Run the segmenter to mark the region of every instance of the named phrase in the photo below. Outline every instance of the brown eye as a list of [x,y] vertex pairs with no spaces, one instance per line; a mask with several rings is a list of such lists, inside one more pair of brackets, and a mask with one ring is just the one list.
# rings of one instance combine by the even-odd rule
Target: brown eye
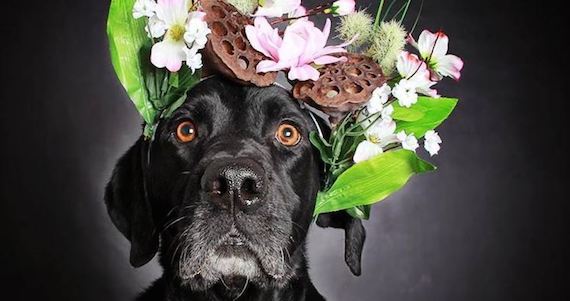
[[301,136],[298,129],[294,126],[288,123],[283,123],[281,124],[280,124],[276,132],[275,136],[278,141],[282,144],[286,146],[293,146],[297,145],[300,141],[301,140]]
[[191,121],[182,121],[178,126],[176,131],[177,139],[181,142],[185,143],[190,142],[196,138],[197,134],[197,133],[196,129],[194,125]]

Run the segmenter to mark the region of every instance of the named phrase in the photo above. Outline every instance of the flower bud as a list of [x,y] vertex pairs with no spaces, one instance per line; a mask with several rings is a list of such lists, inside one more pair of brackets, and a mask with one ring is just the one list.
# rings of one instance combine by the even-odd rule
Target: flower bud
[[338,0],[333,3],[331,9],[333,14],[341,16],[347,15],[353,13],[355,10],[355,1],[353,0]]

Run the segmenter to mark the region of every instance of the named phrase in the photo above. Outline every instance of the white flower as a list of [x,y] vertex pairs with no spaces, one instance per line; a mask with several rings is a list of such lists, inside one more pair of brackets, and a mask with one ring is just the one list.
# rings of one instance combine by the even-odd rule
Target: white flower
[[172,72],[177,72],[181,67],[184,60],[191,59],[187,64],[193,71],[202,66],[201,57],[197,52],[204,47],[207,42],[207,36],[210,32],[206,22],[202,20],[206,13],[200,12],[188,12],[189,6],[192,3],[188,0],[158,0],[154,9],[155,14],[150,17],[148,21],[147,31],[151,37],[163,39],[152,46],[151,53],[151,61],[153,65],[159,68],[166,68]]
[[410,107],[417,102],[418,96],[416,92],[416,88],[417,88],[413,82],[404,78],[399,81],[394,87],[392,94],[397,98],[400,105],[404,107]]
[[384,105],[388,100],[392,91],[391,90],[390,86],[386,84],[382,86],[377,88],[373,91],[371,99],[369,101],[366,106],[369,113],[370,114],[374,114],[383,110],[384,106]]
[[[184,50],[186,47],[183,37],[185,32],[185,26],[188,15],[186,0],[159,0],[156,9],[156,15],[159,20],[162,21],[167,29],[164,35],[163,40],[153,45],[151,52],[151,60],[152,64],[159,68],[165,67],[172,72],[176,72],[182,67],[182,62],[186,56]],[[151,33],[154,31],[151,27]]]
[[383,153],[383,148],[376,144],[367,140],[363,140],[365,141],[360,142],[354,154],[353,159],[354,162],[357,163],[368,160],[382,153]]
[[436,33],[433,33],[425,29],[421,34],[417,43],[410,36],[409,39],[410,43],[419,50],[421,57],[428,62],[429,67],[433,70],[432,75],[432,80],[441,80],[443,76],[447,76],[459,80],[461,76],[461,70],[464,64],[460,58],[454,55],[448,54],[447,55],[449,39],[447,35],[440,31]]
[[374,143],[384,146],[388,145],[394,139],[391,139],[396,129],[396,123],[390,118],[385,118],[387,119],[382,119],[376,122],[371,126],[367,130],[365,134],[368,140]]
[[155,15],[153,15],[153,16],[149,18],[147,26],[145,26],[145,30],[151,38],[157,38],[161,37],[165,34],[167,29],[168,29],[166,24],[160,19]]
[[394,107],[391,105],[387,105],[381,112],[381,118],[384,119],[391,119],[392,115],[394,111]]
[[186,57],[186,63],[193,73],[198,69],[202,68],[202,56],[199,52],[198,54],[198,48],[194,47],[190,49],[186,48],[184,50]]
[[398,58],[396,66],[399,73],[402,78],[407,80],[411,86],[415,87],[415,92],[433,97],[438,97],[437,91],[430,87],[437,83],[430,80],[430,73],[425,63],[418,58],[417,56],[406,51],[403,51]]
[[416,138],[413,134],[408,135],[404,132],[406,131],[400,131],[396,136],[398,140],[402,143],[402,147],[407,150],[415,151],[419,146],[418,142]]
[[153,65],[159,68],[163,68],[166,67],[169,71],[173,72],[177,72],[181,68],[182,64],[186,57],[185,51],[187,48],[184,42],[181,42],[173,40],[168,40],[164,39],[166,40],[154,44],[151,50],[151,61]]
[[155,14],[155,10],[157,5],[155,1],[153,0],[138,0],[134,3],[133,10],[133,16],[136,20],[142,17],[146,17],[150,18],[151,17]]
[[361,162],[372,158],[379,154],[383,153],[385,147],[392,143],[399,142],[394,132],[396,128],[396,123],[390,118],[386,119],[382,119],[373,124],[365,133],[367,140],[363,141],[357,146],[353,159],[355,163]]
[[184,34],[184,38],[186,42],[190,45],[194,44],[197,48],[204,48],[208,40],[206,36],[212,32],[208,27],[206,22],[203,19],[204,13],[200,12],[191,12],[188,17],[188,21],[185,27],[186,31]]
[[425,150],[429,152],[431,156],[438,154],[442,141],[438,133],[433,130],[430,130],[425,133],[424,139],[425,137],[424,146]]
[[257,10],[254,16],[276,17],[280,17],[285,14],[291,13],[297,9],[301,4],[301,0],[263,0],[265,1],[260,1],[260,5]]
[[333,3],[331,9],[332,7],[332,10],[333,14],[341,16],[347,15],[353,13],[355,10],[355,1],[353,0],[338,0]]

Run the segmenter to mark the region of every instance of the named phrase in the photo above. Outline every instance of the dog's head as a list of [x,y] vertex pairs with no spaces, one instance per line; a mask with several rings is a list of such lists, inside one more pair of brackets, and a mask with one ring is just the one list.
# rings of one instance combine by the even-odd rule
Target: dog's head
[[[320,186],[322,165],[308,138],[309,133],[316,130],[315,125],[308,114],[292,99],[287,91],[278,87],[261,88],[240,86],[221,79],[213,78],[200,83],[188,93],[187,101],[168,118],[160,122],[152,143],[142,138],[119,160],[107,189],[105,198],[111,218],[117,227],[131,242],[131,265],[141,266],[150,260],[158,250],[160,241],[161,263],[169,277],[196,290],[208,289],[221,281],[242,278],[263,287],[284,285],[305,267],[304,253],[304,240],[312,218],[316,195]],[[346,259],[354,273],[360,273],[360,256],[364,235],[362,225],[345,214],[329,214],[320,219],[320,225],[345,228],[347,232]]]

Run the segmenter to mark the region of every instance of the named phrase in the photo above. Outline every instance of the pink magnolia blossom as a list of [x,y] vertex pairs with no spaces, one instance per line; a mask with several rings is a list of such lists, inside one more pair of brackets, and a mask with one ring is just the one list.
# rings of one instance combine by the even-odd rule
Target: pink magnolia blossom
[[[308,20],[308,17],[306,17],[307,13],[307,9],[303,6],[301,5],[298,7],[293,11],[288,14],[288,18],[297,18],[305,20]],[[299,18],[302,17],[304,18]]]
[[459,81],[464,63],[460,58],[451,54],[447,54],[449,39],[447,35],[440,31],[433,33],[425,29],[420,35],[417,43],[411,36],[407,38],[411,45],[418,49],[422,58],[427,61],[432,72],[431,76],[433,81],[441,80],[443,76],[447,76]]
[[337,57],[329,55],[334,53],[347,52],[343,47],[347,46],[349,43],[333,46],[326,46],[327,40],[330,33],[331,22],[328,18],[322,31],[314,26],[314,23],[307,20],[301,19],[293,23],[286,28],[283,37],[280,36],[277,29],[272,28],[265,18],[259,17],[254,20],[254,26],[249,25],[245,28],[247,37],[253,48],[266,55],[269,59],[261,61],[257,66],[257,72],[263,73],[289,69],[288,76],[289,80],[318,80],[320,73],[312,64],[321,65],[329,64],[345,60],[345,57]]

